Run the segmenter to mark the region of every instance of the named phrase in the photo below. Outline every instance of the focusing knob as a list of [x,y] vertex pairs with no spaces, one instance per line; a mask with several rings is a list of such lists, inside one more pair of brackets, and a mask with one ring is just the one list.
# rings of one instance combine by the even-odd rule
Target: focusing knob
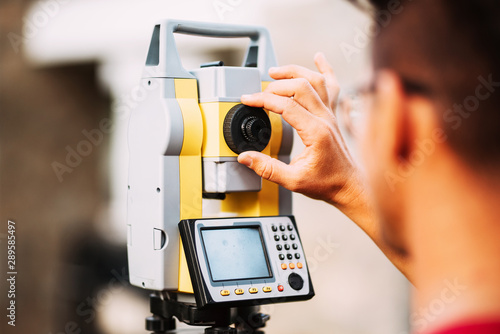
[[289,275],[288,280],[289,285],[295,290],[297,290],[297,291],[302,289],[304,284],[304,281],[301,276],[295,273],[293,273]]
[[243,135],[248,142],[255,142],[259,140],[257,138],[267,136],[264,132],[268,130],[266,127],[266,123],[261,119],[254,116],[247,117],[242,123],[242,129]]
[[229,148],[234,152],[239,154],[245,151],[262,151],[269,143],[272,129],[269,117],[265,111],[261,108],[250,107],[242,104],[239,104],[232,107],[228,112],[225,118],[223,126],[223,132],[225,140]]

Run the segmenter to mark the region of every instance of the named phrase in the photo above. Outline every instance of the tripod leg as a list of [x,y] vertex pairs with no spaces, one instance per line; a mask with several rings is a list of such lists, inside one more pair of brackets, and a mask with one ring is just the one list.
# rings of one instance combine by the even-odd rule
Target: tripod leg
[[235,324],[238,330],[238,334],[264,334],[264,331],[260,330],[266,325],[266,323],[270,318],[270,316],[266,314],[260,313],[260,306],[253,306],[249,307],[238,308],[238,315],[237,320]]
[[173,316],[170,312],[160,312],[164,310],[157,306],[163,304],[157,302],[169,297],[168,295],[163,295],[157,292],[150,295],[150,308],[153,315],[149,317],[147,317],[145,322],[146,330],[154,333],[155,334],[164,334],[168,331],[176,329],[176,324],[175,320]]
[[147,331],[151,331],[155,334],[163,334],[170,330],[172,330],[176,328],[175,320],[173,317],[169,319],[156,315],[152,315],[154,316],[147,317],[146,320],[146,329]]
[[207,334],[238,334],[238,332],[236,328],[226,327],[217,327],[213,326],[215,327],[206,328],[204,333]]

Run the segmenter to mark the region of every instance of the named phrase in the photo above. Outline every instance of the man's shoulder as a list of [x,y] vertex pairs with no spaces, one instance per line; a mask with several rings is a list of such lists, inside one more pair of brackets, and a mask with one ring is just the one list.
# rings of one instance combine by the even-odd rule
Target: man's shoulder
[[493,320],[481,322],[471,322],[456,324],[448,327],[442,330],[430,333],[428,334],[500,334],[500,319],[496,319],[498,320]]

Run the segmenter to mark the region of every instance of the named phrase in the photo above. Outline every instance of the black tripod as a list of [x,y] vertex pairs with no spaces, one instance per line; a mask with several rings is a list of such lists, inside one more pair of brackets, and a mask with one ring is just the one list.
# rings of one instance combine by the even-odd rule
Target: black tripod
[[199,309],[194,302],[192,303],[178,300],[178,294],[166,293],[162,294],[150,294],[150,308],[153,316],[146,318],[146,330],[151,331],[155,334],[165,334],[176,328],[174,317],[183,322],[189,325],[198,326],[212,326],[205,329],[205,334],[265,334],[260,329],[264,327],[270,316],[259,312],[259,306],[213,308],[207,309]]

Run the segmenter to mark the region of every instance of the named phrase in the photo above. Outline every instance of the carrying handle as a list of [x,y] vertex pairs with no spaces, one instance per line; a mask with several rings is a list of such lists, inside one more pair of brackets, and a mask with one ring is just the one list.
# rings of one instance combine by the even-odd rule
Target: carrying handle
[[236,38],[241,37],[248,37],[254,40],[258,40],[261,32],[261,30],[256,27],[251,27],[232,25],[224,25],[212,23],[195,22],[191,22],[183,21],[185,22],[178,23],[172,26],[172,33],[182,33],[192,35],[212,37],[232,37]]
[[154,28],[143,77],[195,78],[187,70],[183,68],[176,46],[174,37],[174,33],[211,37],[232,38],[246,37],[250,38],[250,43],[245,56],[242,67],[257,67],[261,74],[262,81],[271,81],[268,72],[270,67],[276,66],[276,61],[268,30],[263,27],[212,23],[175,20],[165,20],[157,23]]

